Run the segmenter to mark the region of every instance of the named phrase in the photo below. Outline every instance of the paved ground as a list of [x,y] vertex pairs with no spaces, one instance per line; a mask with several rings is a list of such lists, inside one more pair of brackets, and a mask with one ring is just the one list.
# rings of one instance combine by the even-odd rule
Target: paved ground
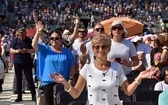
[[17,95],[15,94],[13,94],[12,89],[12,85],[14,76],[14,72],[13,70],[9,70],[9,73],[6,73],[5,76],[5,80],[3,86],[3,91],[0,95],[0,105],[35,105],[35,102],[31,101],[31,95],[29,91],[26,91],[26,94],[23,94],[23,101],[19,102],[14,102],[14,101],[17,97]]

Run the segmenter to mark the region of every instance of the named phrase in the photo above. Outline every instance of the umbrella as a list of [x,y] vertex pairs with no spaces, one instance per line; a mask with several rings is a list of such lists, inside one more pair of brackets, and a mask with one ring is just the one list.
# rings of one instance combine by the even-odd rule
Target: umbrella
[[143,30],[144,24],[143,24],[140,22],[136,20],[128,18],[129,17],[114,17],[109,19],[108,19],[101,22],[101,23],[104,27],[105,29],[105,33],[107,33],[108,34],[110,30],[110,27],[113,21],[117,20],[121,20],[124,24],[125,27],[128,32],[127,38],[128,37],[135,35],[136,35],[143,32]]
[[36,29],[34,28],[30,28],[32,29],[26,29],[27,35],[28,36],[34,36],[36,32]]

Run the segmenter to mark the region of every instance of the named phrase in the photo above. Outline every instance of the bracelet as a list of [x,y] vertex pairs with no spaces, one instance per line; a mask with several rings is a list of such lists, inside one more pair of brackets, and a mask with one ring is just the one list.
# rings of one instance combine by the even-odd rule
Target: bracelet
[[168,48],[164,48],[163,51],[168,51]]
[[19,53],[19,51],[17,50],[15,50],[15,53]]
[[132,68],[133,64],[133,61],[131,61],[130,65]]
[[73,78],[71,77],[69,77],[69,80],[73,80]]
[[72,88],[71,84],[69,83],[68,82],[69,86],[69,89],[67,91],[64,87],[64,89],[66,92],[70,92]]
[[138,81],[136,77],[134,81],[139,85],[141,84],[141,81]]
[[38,31],[37,33],[38,35],[41,34],[41,31]]
[[86,56],[86,54],[82,54],[81,56]]

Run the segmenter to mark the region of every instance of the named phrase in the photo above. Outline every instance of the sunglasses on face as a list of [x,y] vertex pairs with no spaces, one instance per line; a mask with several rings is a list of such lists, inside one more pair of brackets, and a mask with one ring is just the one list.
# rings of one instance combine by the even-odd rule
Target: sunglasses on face
[[50,37],[50,40],[57,40],[57,41],[61,39],[58,37]]
[[105,50],[109,47],[106,45],[96,45],[92,47],[95,48],[97,50],[101,48],[103,50]]
[[19,34],[16,36],[24,36],[26,34]]
[[97,28],[95,29],[98,33],[100,31],[104,31],[104,28]]
[[124,28],[121,26],[114,26],[113,25],[112,30],[116,30],[116,29],[120,30]]

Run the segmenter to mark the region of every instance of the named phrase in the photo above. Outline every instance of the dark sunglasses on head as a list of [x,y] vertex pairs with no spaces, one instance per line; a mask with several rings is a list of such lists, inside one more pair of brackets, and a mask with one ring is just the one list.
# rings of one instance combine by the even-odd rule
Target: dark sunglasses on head
[[60,40],[60,38],[58,37],[50,37],[50,40]]
[[124,28],[121,26],[114,26],[113,25],[112,30],[116,30],[116,29],[120,30]]
[[95,30],[98,32],[99,31],[104,31],[104,28],[96,28]]
[[101,48],[103,50],[105,50],[109,47],[106,45],[97,45],[92,47],[95,48],[97,50]]

